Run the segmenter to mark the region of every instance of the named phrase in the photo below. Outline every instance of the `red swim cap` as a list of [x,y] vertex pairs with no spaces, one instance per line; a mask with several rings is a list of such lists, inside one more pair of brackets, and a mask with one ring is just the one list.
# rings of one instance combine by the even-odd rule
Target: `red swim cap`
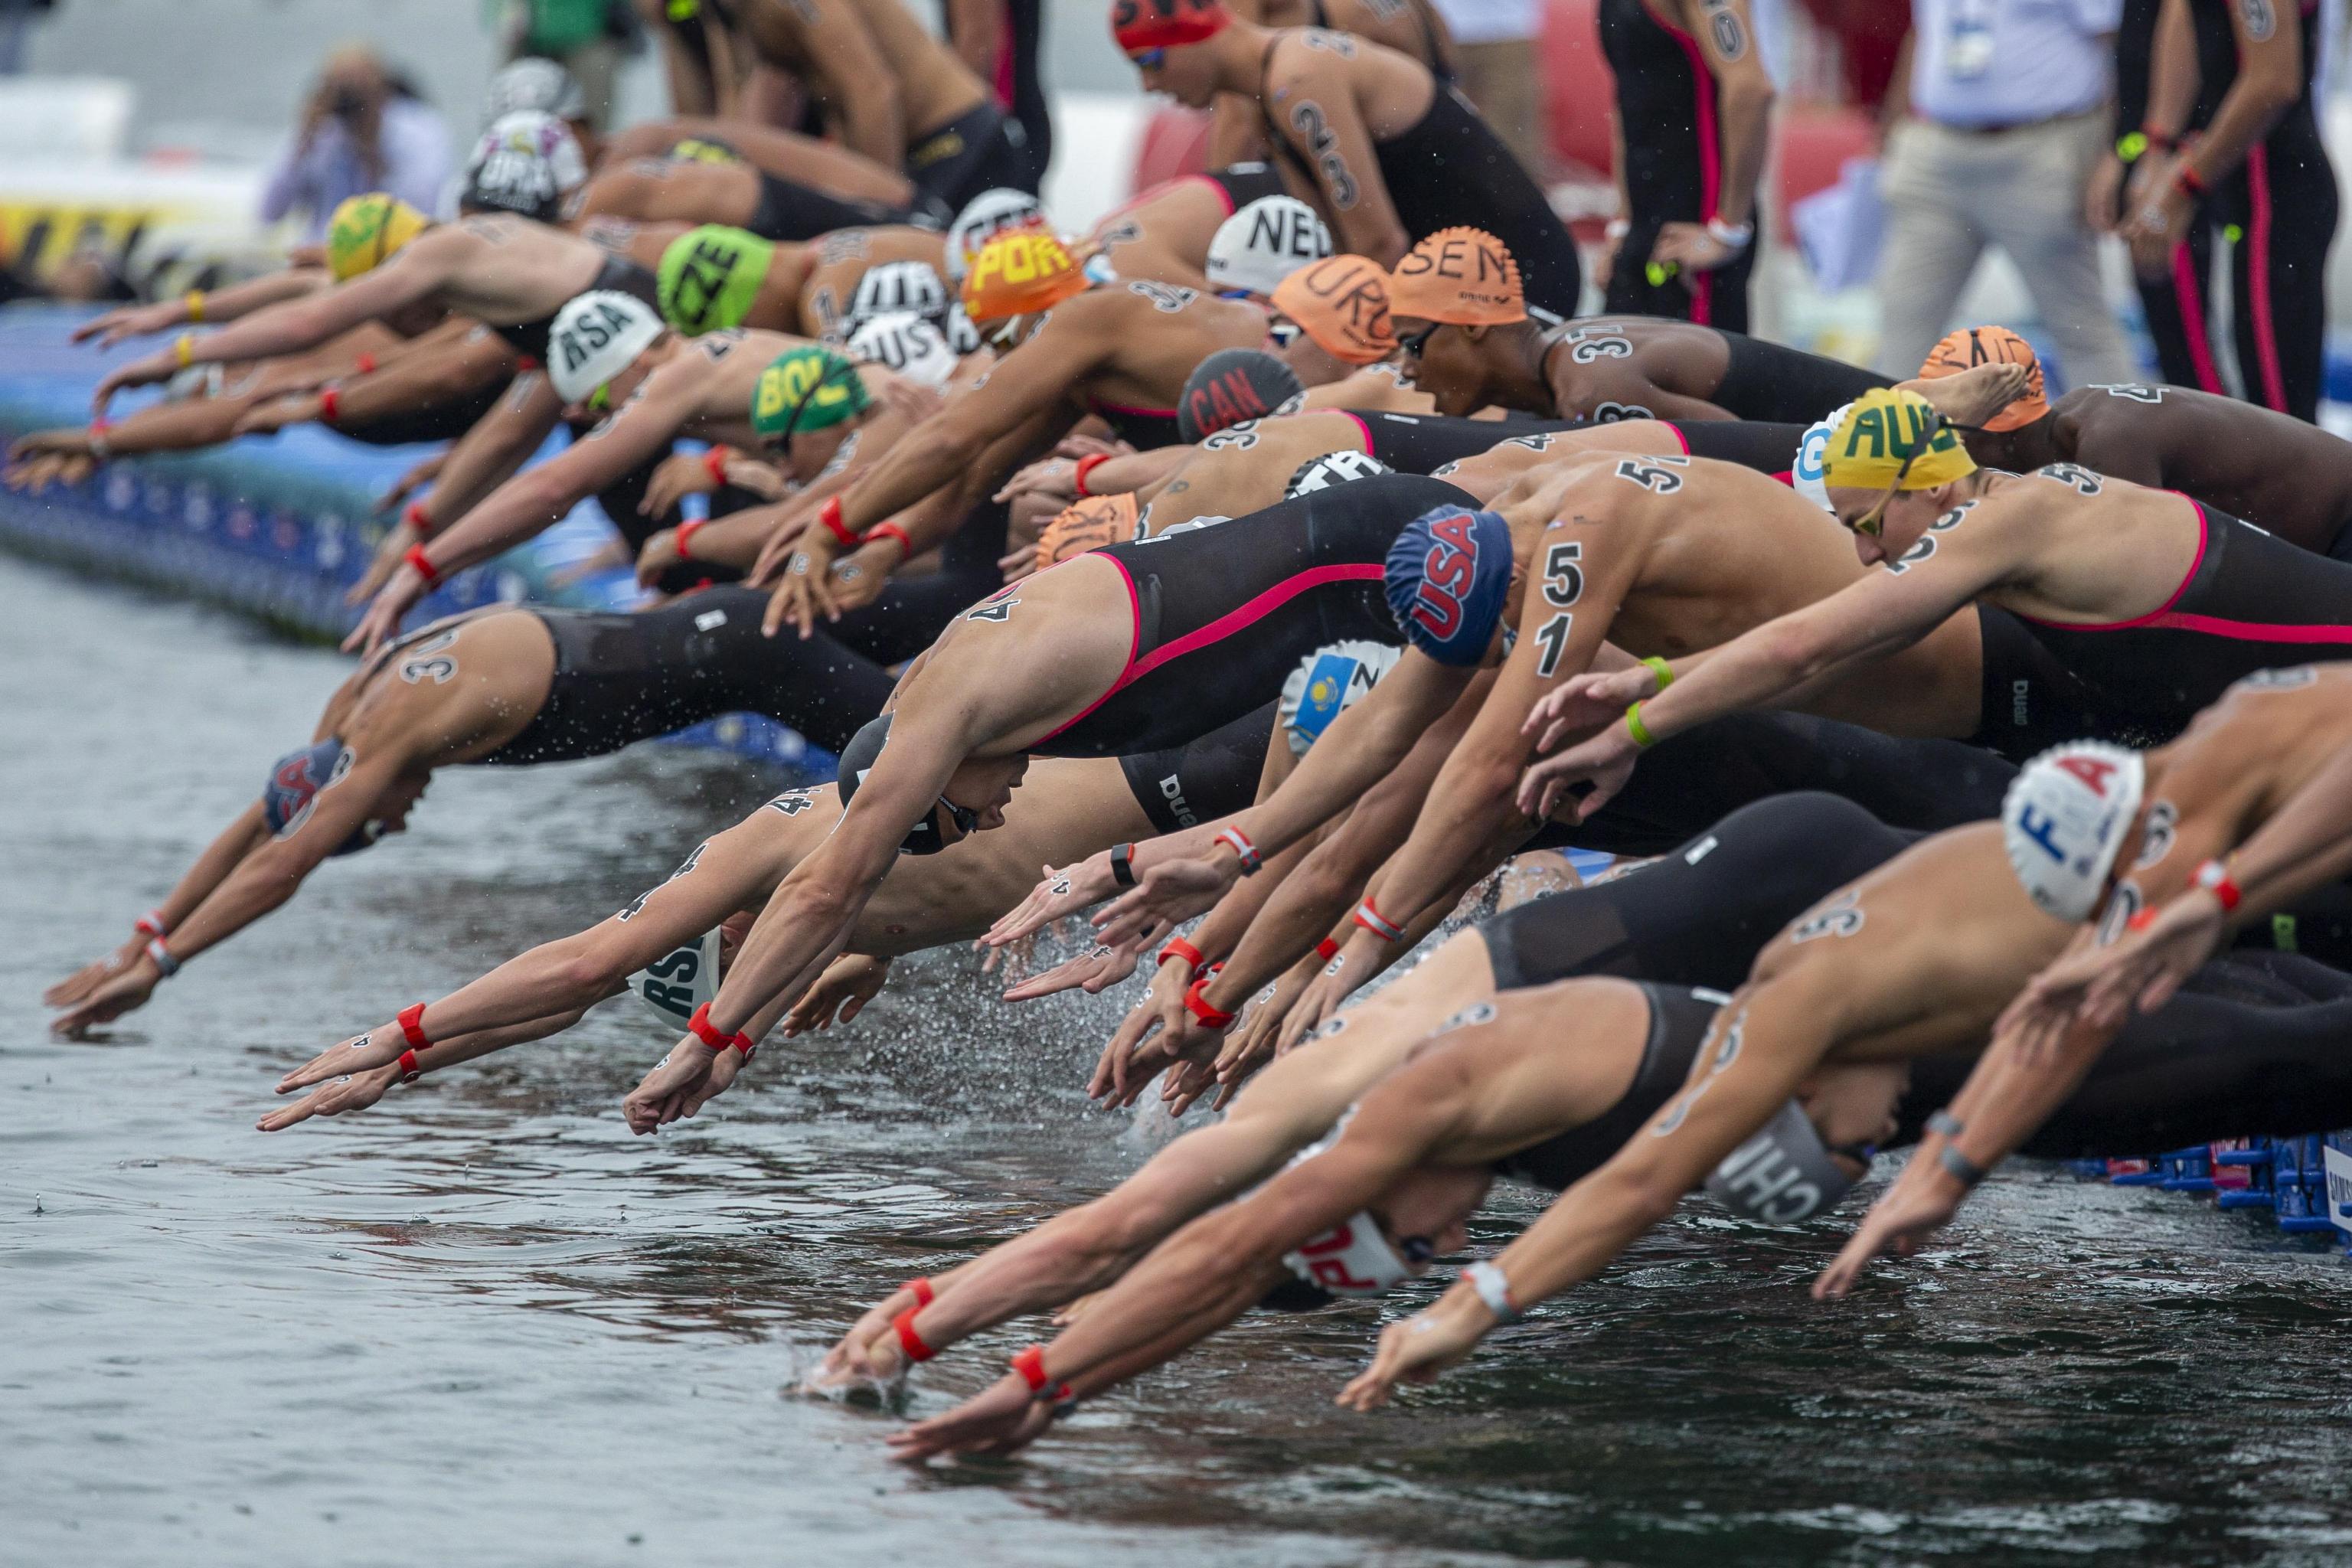
[[1219,0],[1113,0],[1111,24],[1115,39],[1122,51],[1131,54],[1145,50],[1193,44],[1211,37],[1229,25],[1234,18]]

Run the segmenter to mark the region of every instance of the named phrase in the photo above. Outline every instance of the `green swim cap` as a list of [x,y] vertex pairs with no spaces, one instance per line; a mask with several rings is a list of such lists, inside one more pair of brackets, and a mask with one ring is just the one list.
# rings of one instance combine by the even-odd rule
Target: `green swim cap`
[[741,325],[751,311],[775,251],[774,244],[748,232],[720,226],[701,226],[680,236],[665,249],[658,265],[656,302],[667,322],[690,336]]
[[782,353],[761,373],[751,398],[751,423],[755,432],[771,445],[781,444],[793,434],[825,429],[856,416],[871,406],[874,401],[851,361],[829,349],[810,344]]

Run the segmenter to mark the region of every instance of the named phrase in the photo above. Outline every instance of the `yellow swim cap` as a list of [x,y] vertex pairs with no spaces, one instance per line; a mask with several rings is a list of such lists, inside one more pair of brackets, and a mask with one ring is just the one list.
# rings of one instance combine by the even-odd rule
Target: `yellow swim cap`
[[326,247],[331,273],[339,283],[373,268],[427,226],[429,220],[414,207],[389,194],[378,192],[345,198],[331,215]]
[[1832,431],[1822,459],[1822,483],[1829,488],[1926,489],[1962,478],[1978,468],[1951,426],[1919,394],[1894,388],[1873,388],[1855,399]]

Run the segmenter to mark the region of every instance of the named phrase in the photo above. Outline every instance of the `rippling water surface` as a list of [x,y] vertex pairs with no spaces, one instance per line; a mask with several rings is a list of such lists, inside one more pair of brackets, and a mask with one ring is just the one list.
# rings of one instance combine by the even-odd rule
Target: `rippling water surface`
[[[1118,1002],[996,1008],[960,952],[914,963],[854,1032],[762,1054],[754,1079],[685,1131],[631,1140],[615,1106],[664,1042],[638,1008],[614,1004],[563,1037],[396,1090],[371,1112],[268,1138],[250,1131],[276,1075],[338,1037],[617,907],[760,790],[713,758],[656,749],[556,769],[445,772],[406,837],[325,870],[277,918],[200,961],[97,1044],[48,1041],[38,989],[116,941],[309,729],[344,665],[207,613],[0,559],[0,1563],[885,1563],[1090,1564],[1444,1563],[1528,1558],[1664,1564],[2352,1561],[2352,1278],[2342,1260],[2190,1201],[2031,1173],[1990,1188],[1945,1249],[1825,1310],[1801,1292],[1837,1233],[1741,1231],[1696,1204],[1601,1283],[1515,1330],[1405,1412],[1350,1417],[1328,1403],[1372,1340],[1366,1310],[1256,1321],[1088,1412],[1021,1460],[900,1468],[880,1447],[891,1416],[779,1394],[879,1289],[950,1262],[1117,1180],[1149,1145],[1126,1118],[1087,1114],[1076,1089]],[[1005,1331],[925,1371],[908,1398],[925,1413],[980,1386],[1031,1333]],[[1521,1201],[1482,1229],[1491,1245],[1534,1211]]]

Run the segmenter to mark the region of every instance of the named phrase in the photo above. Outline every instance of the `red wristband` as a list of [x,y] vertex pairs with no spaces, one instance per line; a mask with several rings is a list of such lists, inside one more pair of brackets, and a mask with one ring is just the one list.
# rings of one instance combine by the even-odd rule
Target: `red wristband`
[[893,1320],[893,1328],[902,1349],[910,1362],[920,1363],[932,1359],[938,1353],[923,1341],[913,1326],[912,1320],[920,1310],[920,1306],[903,1311]]
[[150,910],[134,921],[134,931],[148,937],[161,939],[169,936],[169,929],[163,921],[161,910]]
[[698,1040],[719,1052],[731,1047],[740,1051],[748,1060],[753,1050],[753,1043],[747,1035],[740,1031],[732,1035],[722,1035],[709,1020],[709,1004],[705,1003],[697,1008],[688,1022],[689,1032]]
[[723,446],[711,446],[704,454],[703,462],[706,471],[715,485],[723,486],[727,483],[725,469],[729,456],[729,448]]
[[680,561],[691,559],[689,552],[689,542],[694,533],[706,525],[707,520],[689,519],[681,522],[675,531],[674,548]]
[[1327,961],[1336,956],[1340,950],[1340,943],[1327,935],[1317,943],[1315,953],[1318,959]]
[[1370,895],[1367,893],[1351,918],[1356,924],[1370,931],[1381,940],[1392,942],[1401,940],[1404,930],[1380,914]]
[[1074,488],[1076,495],[1080,498],[1088,498],[1094,494],[1087,486],[1087,477],[1093,468],[1109,460],[1111,455],[1097,453],[1079,458],[1076,463],[1074,475]]
[[404,555],[404,561],[422,576],[428,589],[440,586],[444,575],[426,555],[420,544],[410,548]]
[[2180,189],[2193,198],[2201,199],[2208,194],[2209,187],[2191,166],[2183,162],[2176,175],[2176,183]]
[[1049,1389],[1049,1380],[1044,1369],[1044,1346],[1032,1345],[1011,1358],[1009,1365],[1027,1384],[1033,1395],[1045,1394],[1058,1401],[1071,1397],[1071,1392],[1066,1383]]
[[919,1308],[929,1306],[935,1299],[935,1290],[931,1279],[927,1277],[915,1277],[903,1282],[899,1288],[913,1292]]
[[427,1005],[422,1003],[415,1003],[402,1010],[396,1016],[396,1023],[408,1045],[415,1049],[425,1048],[432,1043],[422,1026],[422,1016]]
[[541,369],[540,361],[533,356],[527,354],[517,355],[516,365],[518,374],[526,374],[535,373]]
[[842,502],[839,495],[827,498],[823,504],[818,514],[820,523],[844,546],[854,548],[859,543],[858,537],[848,530],[844,521]]
[[429,539],[435,531],[433,521],[427,513],[422,501],[411,500],[403,511],[403,520],[415,534],[420,542]]
[[1253,841],[1238,826],[1228,826],[1218,833],[1213,842],[1228,847],[1236,855],[1243,875],[1254,875],[1261,868],[1262,859]]
[[1183,995],[1183,1004],[1203,1028],[1222,1031],[1233,1023],[1237,1015],[1221,1010],[1207,1002],[1202,994],[1206,985],[1215,976],[1214,969],[1198,973]]
[[2242,900],[2242,891],[2231,877],[2226,866],[2220,859],[2209,859],[2200,866],[2195,875],[2195,886],[2214,894],[2224,913],[2235,911]]
[[1196,970],[1202,966],[1202,956],[1200,950],[1188,941],[1180,937],[1171,939],[1159,952],[1156,963],[1162,965],[1171,957],[1180,957]]
[[2143,930],[2153,923],[2158,912],[2153,906],[2138,909],[2126,920],[2126,930],[2133,931]]
[[404,1050],[396,1064],[399,1069],[399,1081],[403,1083],[411,1082],[422,1075],[422,1068],[418,1066],[415,1048]]
[[372,353],[363,353],[357,356],[355,363],[357,374],[373,374],[377,367],[377,362]]
[[321,389],[319,395],[320,422],[331,425],[334,424],[338,419],[340,390],[338,386],[331,384]]
[[869,542],[878,536],[892,538],[898,542],[901,550],[901,564],[911,558],[913,552],[910,539],[904,528],[895,521],[884,521],[868,530],[860,542]]

